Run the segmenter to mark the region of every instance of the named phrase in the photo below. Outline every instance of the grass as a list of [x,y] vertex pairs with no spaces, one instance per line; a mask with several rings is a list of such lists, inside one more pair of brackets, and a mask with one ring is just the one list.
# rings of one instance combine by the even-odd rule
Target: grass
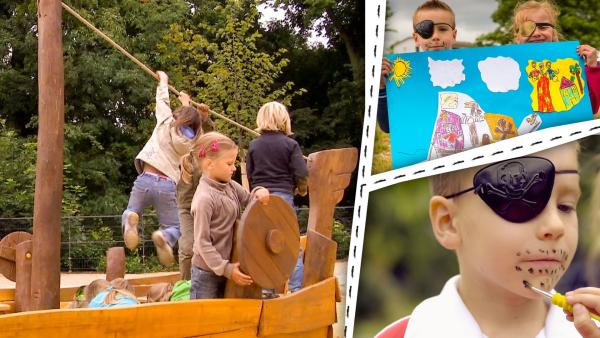
[[391,162],[390,138],[388,133],[384,133],[377,125],[374,144],[374,148],[372,170],[372,174],[376,174],[388,171],[392,169]]

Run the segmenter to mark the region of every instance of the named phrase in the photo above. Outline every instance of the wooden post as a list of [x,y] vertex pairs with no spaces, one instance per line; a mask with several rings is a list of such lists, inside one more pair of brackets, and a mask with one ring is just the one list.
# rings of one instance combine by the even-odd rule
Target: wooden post
[[117,278],[124,278],[125,274],[125,251],[123,247],[112,247],[107,250],[106,280],[111,281]]
[[57,0],[38,0],[38,90],[39,96],[38,105],[39,121],[37,147],[36,178],[34,202],[32,280],[31,290],[32,300],[32,309],[37,310],[60,308],[60,220],[61,214],[64,131],[64,73],[61,24],[62,14],[61,2]]
[[32,240],[27,240],[16,245],[16,256],[15,254],[16,268],[15,305],[15,312],[29,311],[31,308],[31,285],[32,263]]

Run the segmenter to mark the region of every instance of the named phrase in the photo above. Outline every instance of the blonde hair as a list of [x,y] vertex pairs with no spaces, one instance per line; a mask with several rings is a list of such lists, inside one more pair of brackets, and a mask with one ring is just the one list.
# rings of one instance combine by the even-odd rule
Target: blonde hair
[[286,107],[282,104],[275,101],[264,104],[258,111],[256,122],[257,126],[256,130],[260,133],[267,131],[277,131],[285,133],[287,135],[292,135],[290,118]]
[[160,302],[164,302],[169,301],[171,296],[173,287],[172,283],[163,282],[165,283],[160,283],[154,284],[150,287],[147,293],[147,303]]
[[104,304],[117,304],[118,302],[116,298],[119,294],[137,301],[137,297],[133,294],[133,288],[130,286],[128,281],[122,278],[116,278],[110,283],[109,287],[108,292],[103,301]]
[[181,179],[187,183],[191,183],[192,175],[195,170],[199,170],[203,159],[214,159],[220,156],[225,151],[238,148],[236,144],[228,137],[218,132],[208,132],[195,139],[190,152],[182,157],[180,161],[181,175]]
[[110,284],[109,282],[104,279],[98,279],[93,281],[85,287],[84,291],[85,299],[88,303],[89,302],[97,295],[101,292],[107,289],[107,288]]
[[417,15],[418,11],[429,10],[441,10],[449,12],[452,16],[452,21],[453,19],[452,25],[455,26],[455,14],[449,5],[442,1],[436,0],[429,0],[420,5],[414,12],[413,15],[413,29],[415,28],[414,25],[418,24],[415,22]]
[[525,20],[525,16],[524,12],[528,10],[544,10],[548,15],[551,21],[550,23],[555,26],[554,30],[555,34],[553,34],[553,41],[558,41],[562,39],[562,35],[558,29],[557,24],[557,19],[560,12],[559,8],[550,0],[543,0],[539,1],[535,0],[531,0],[523,2],[519,2],[515,7],[513,14],[513,26],[512,28],[515,35],[519,33],[519,27]]
[[133,294],[135,293],[134,287],[129,282],[129,281],[123,278],[114,278],[110,283],[110,284],[113,288],[125,290]]

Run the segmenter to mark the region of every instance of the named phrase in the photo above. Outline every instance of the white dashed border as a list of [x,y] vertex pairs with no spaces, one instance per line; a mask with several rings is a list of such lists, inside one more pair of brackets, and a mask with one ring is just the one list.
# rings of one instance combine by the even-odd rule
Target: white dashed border
[[600,119],[546,129],[450,156],[409,166],[384,173],[371,176],[371,172],[375,131],[378,94],[378,86],[384,40],[386,0],[369,0],[365,5],[365,108],[362,143],[360,151],[356,194],[348,264],[344,336],[353,337],[355,313],[360,271],[367,206],[370,192],[401,182],[485,164],[515,157],[523,156],[595,134],[600,133]]

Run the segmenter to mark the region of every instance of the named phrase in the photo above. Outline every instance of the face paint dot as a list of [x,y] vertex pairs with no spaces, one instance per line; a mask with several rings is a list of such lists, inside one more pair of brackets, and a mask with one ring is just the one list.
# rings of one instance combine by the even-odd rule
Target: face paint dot
[[534,270],[533,272],[533,268],[529,268],[528,271],[529,273],[533,274]]
[[552,249],[552,252],[555,253],[556,253],[556,249]]
[[538,272],[541,273],[542,273],[542,269],[539,269]]
[[517,256],[521,256],[521,253],[519,252],[516,253]]
[[530,254],[530,251],[528,250],[525,251],[527,252],[525,253]]
[[522,270],[519,266],[515,266],[516,271],[522,271]]
[[529,288],[529,282],[528,282],[525,280],[521,281],[523,282],[523,286],[527,288],[528,286]]
[[543,282],[542,283],[541,281],[540,285],[543,289],[545,285]]

